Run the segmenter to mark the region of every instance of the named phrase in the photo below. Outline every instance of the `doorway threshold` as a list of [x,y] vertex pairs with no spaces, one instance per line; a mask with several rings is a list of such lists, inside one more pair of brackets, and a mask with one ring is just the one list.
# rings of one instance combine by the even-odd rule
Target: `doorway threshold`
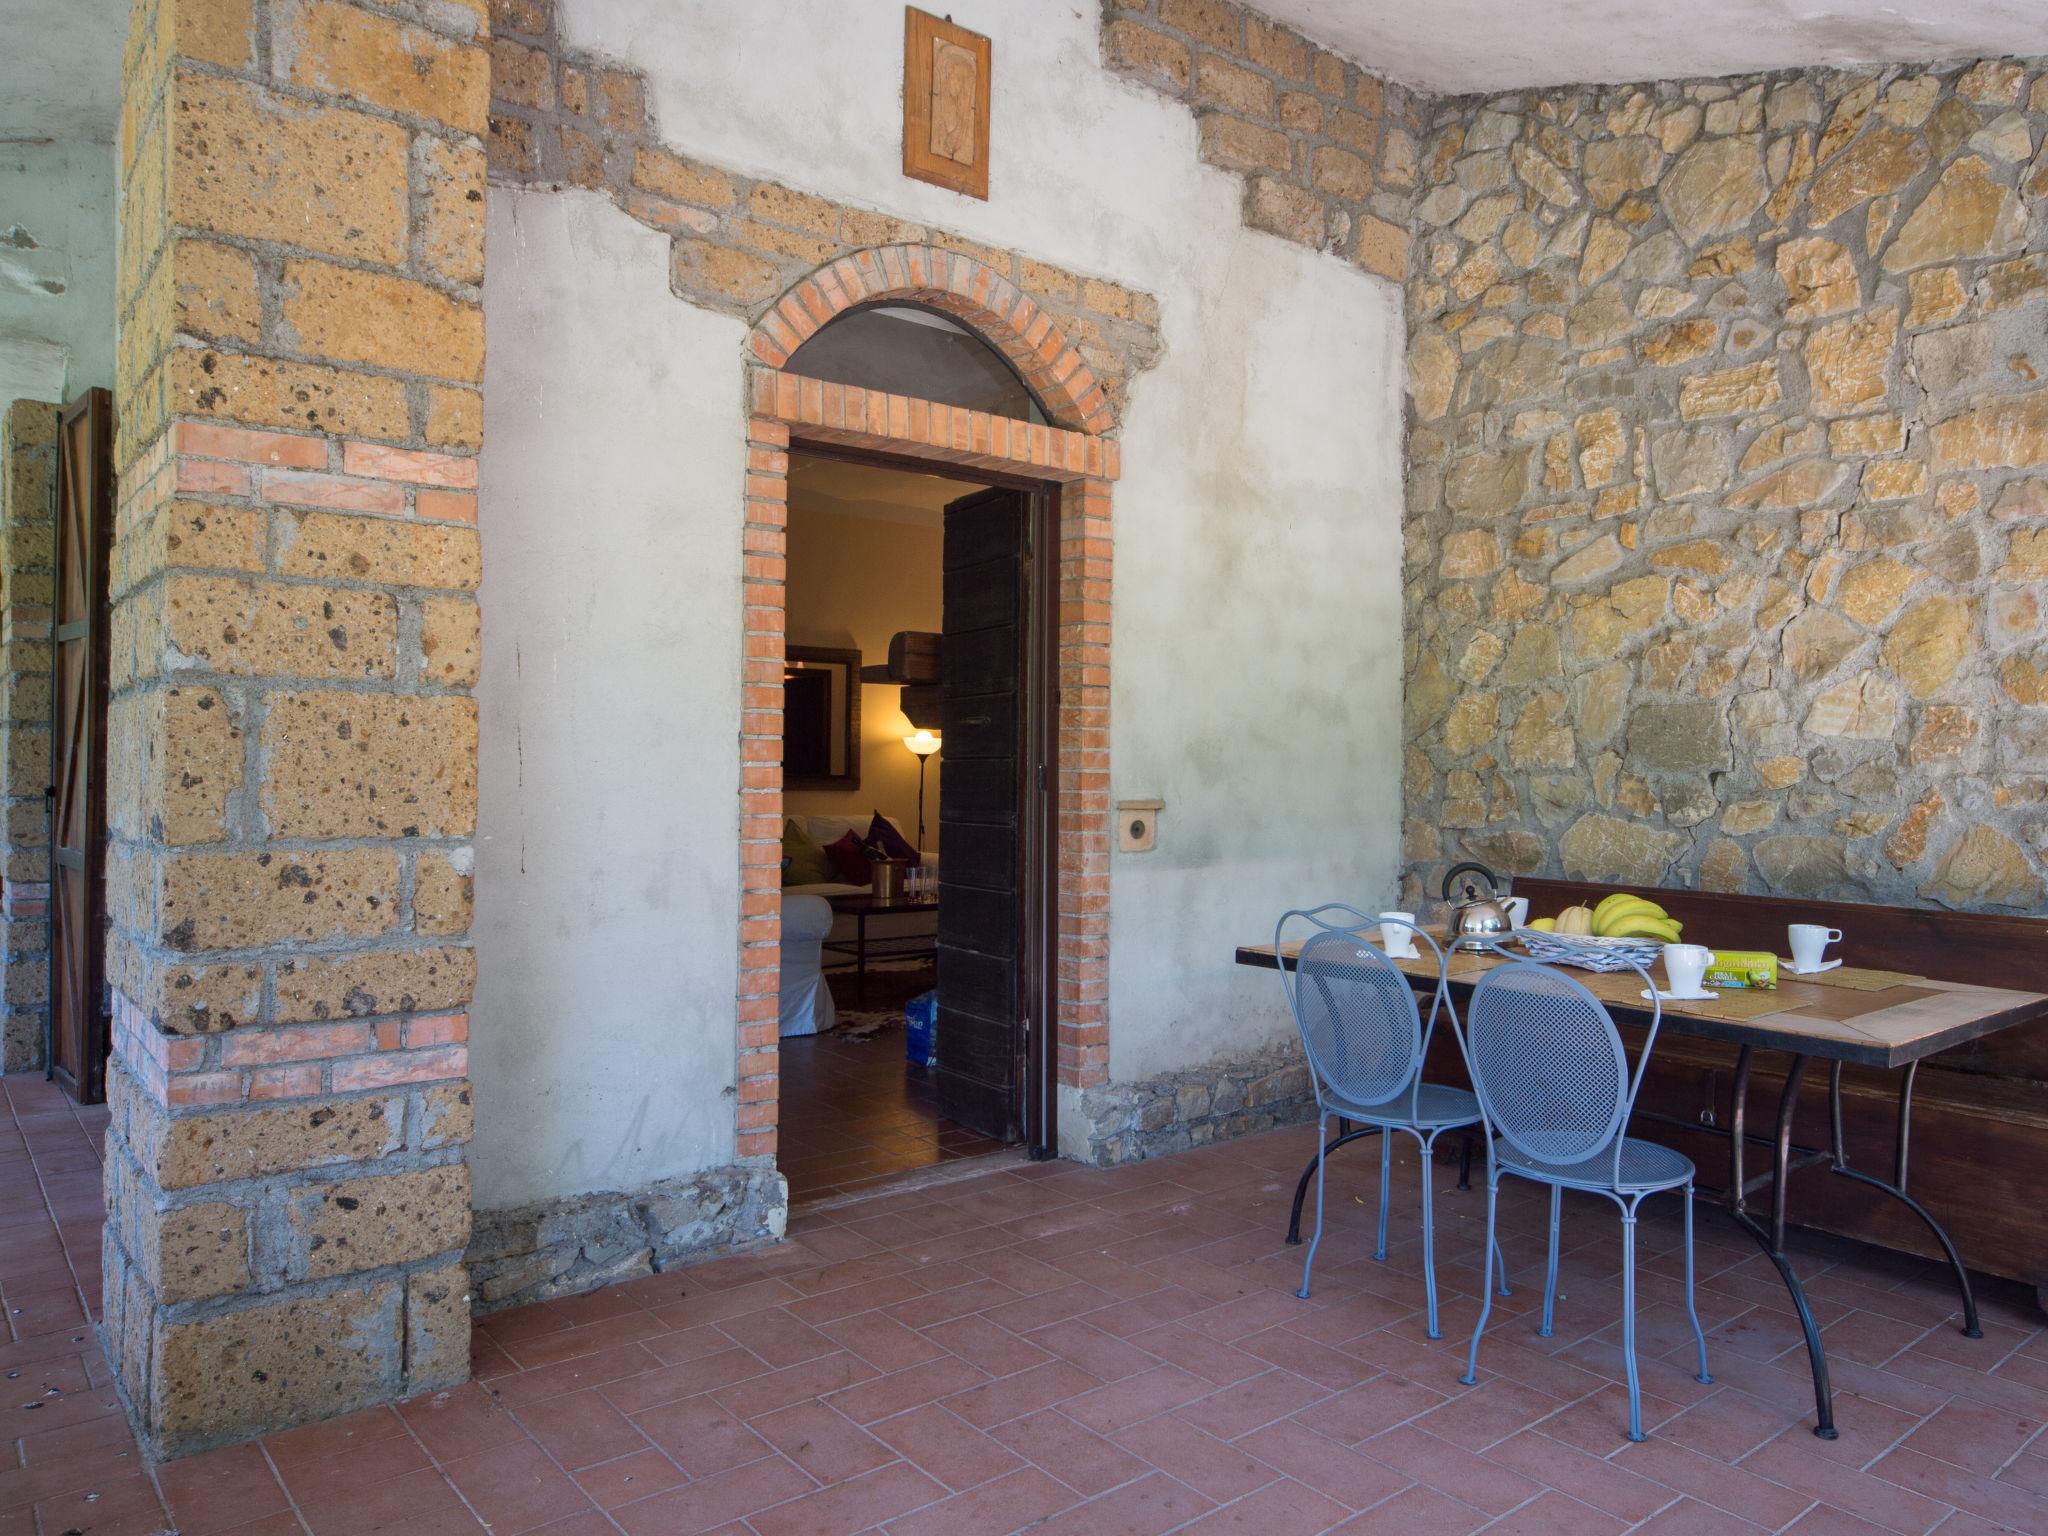
[[788,1214],[791,1220],[837,1211],[880,1198],[919,1192],[1030,1163],[1029,1149],[1019,1144],[971,1157],[960,1158],[879,1178],[871,1185],[792,1201]]

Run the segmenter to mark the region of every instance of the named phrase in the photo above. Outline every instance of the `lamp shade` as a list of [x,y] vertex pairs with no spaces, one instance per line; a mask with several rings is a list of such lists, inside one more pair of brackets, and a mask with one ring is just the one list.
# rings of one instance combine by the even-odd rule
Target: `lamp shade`
[[917,757],[926,758],[940,751],[942,743],[940,737],[928,730],[921,729],[913,734],[902,738],[904,746]]

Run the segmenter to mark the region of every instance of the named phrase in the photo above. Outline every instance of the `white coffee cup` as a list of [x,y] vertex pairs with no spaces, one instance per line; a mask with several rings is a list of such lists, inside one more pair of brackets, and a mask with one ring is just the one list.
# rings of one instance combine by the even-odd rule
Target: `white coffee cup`
[[1842,930],[1809,924],[1793,924],[1788,926],[1788,937],[1795,969],[1801,971],[1817,971],[1825,962],[1824,951],[1829,944],[1841,942],[1844,936]]
[[1706,971],[1715,959],[1714,951],[1704,946],[1693,944],[1667,944],[1662,947],[1662,956],[1670,993],[1681,997],[1696,996],[1703,990],[1702,983]]
[[1525,926],[1530,906],[1529,899],[1525,897],[1511,896],[1501,900],[1501,904],[1509,917],[1511,929],[1520,929]]
[[1412,912],[1388,911],[1377,914],[1383,921],[1378,930],[1382,951],[1391,958],[1417,958],[1412,928],[1403,924],[1412,925],[1416,919]]

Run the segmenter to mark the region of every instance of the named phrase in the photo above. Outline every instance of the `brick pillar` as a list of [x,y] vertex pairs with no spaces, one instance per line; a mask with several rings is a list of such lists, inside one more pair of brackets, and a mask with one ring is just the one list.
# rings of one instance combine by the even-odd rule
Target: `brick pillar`
[[376,10],[337,0],[136,0],[124,65],[119,230],[118,473],[109,754],[109,981],[115,992],[104,1326],[107,1351],[146,1441],[172,1454],[463,1380],[468,1368],[467,1006],[472,990],[468,873],[475,813],[476,517],[488,40],[485,0],[392,1]]
[[744,535],[744,630],[742,735],[741,948],[738,995],[737,1152],[742,1158],[773,1158],[777,1148],[779,1101],[779,1044],[777,1014],[780,956],[782,785],[782,677],[786,637],[786,541],[789,434],[787,424],[760,415],[749,419]]
[[1108,1082],[1108,973],[1110,821],[1109,663],[1112,562],[1111,481],[1086,477],[1067,484],[1062,490],[1059,612],[1059,848],[1058,1071],[1060,1083],[1081,1089]]
[[0,1070],[17,1073],[45,1066],[45,1005],[48,993],[48,818],[44,789],[50,780],[51,662],[49,631],[53,581],[57,405],[25,400],[11,403],[0,418],[0,704],[0,804],[0,867],[4,867],[4,891],[0,891],[0,955],[4,955],[4,983],[0,983]]

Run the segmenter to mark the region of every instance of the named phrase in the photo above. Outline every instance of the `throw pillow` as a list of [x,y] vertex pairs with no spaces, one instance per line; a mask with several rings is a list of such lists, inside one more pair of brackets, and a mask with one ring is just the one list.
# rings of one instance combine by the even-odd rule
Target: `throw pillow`
[[914,864],[918,862],[919,856],[915,848],[882,813],[876,811],[866,834],[866,844],[870,850],[890,859],[899,860]]
[[839,881],[850,884],[866,886],[872,883],[872,868],[866,852],[858,838],[851,830],[825,847],[824,851]]
[[784,860],[782,882],[786,886],[828,883],[834,880],[833,867],[824,850],[808,836],[794,819],[786,819],[782,839]]

